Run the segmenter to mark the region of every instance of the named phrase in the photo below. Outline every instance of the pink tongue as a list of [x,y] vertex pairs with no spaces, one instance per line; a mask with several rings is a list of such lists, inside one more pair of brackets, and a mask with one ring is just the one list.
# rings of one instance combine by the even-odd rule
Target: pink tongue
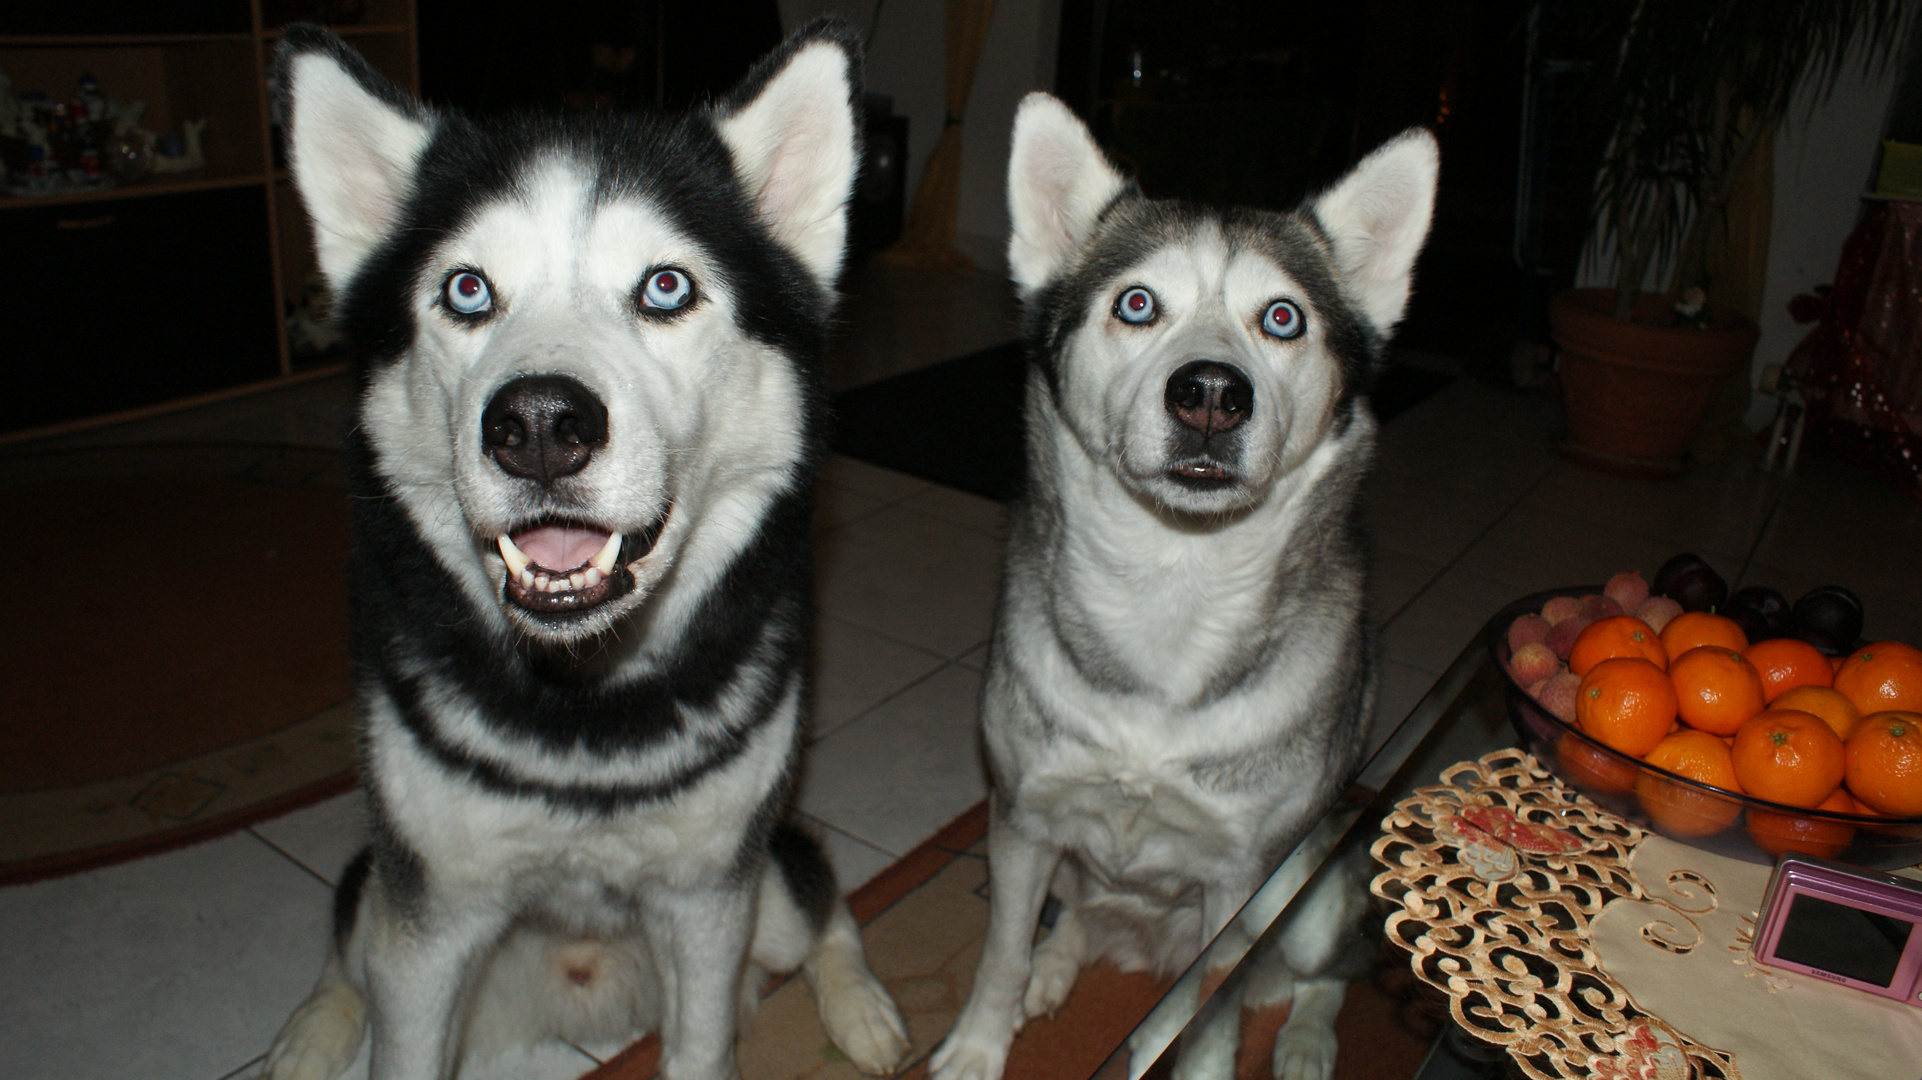
[[537,565],[548,570],[572,570],[585,564],[605,545],[611,535],[607,531],[572,525],[542,525],[511,535],[513,543]]

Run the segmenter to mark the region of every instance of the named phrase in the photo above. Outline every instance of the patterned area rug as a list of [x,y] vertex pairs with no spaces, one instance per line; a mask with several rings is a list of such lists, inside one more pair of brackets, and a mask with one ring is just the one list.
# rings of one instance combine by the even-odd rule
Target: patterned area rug
[[5,685],[4,725],[0,727],[0,884],[68,873],[204,839],[352,787],[353,749],[343,569],[347,546],[347,506],[335,453],[310,449],[235,443],[102,448],[15,458],[0,463],[0,497],[8,508],[19,560],[11,586],[0,592],[0,685]]

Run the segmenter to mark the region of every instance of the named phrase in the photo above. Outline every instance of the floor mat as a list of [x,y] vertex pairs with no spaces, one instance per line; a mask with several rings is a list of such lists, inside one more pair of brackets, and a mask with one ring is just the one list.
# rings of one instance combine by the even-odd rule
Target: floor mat
[[[863,461],[1004,502],[1019,493],[1023,467],[1022,399],[1027,371],[1022,345],[1010,342],[842,392],[833,398],[834,450]],[[1453,377],[1406,364],[1390,364],[1370,399],[1378,420],[1385,423],[1452,383]]]
[[210,837],[346,789],[354,782],[343,569],[347,548],[347,504],[334,452],[279,446],[203,444],[102,448],[9,459],[0,485],[25,571],[0,596],[0,685],[5,686],[6,722],[0,729],[0,884],[66,873]]

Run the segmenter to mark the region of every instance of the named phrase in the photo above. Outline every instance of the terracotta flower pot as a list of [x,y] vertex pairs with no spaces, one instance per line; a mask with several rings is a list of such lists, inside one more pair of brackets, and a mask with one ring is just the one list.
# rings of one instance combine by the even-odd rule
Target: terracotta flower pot
[[1688,449],[1724,378],[1746,368],[1759,335],[1755,322],[1713,304],[1707,329],[1662,324],[1673,320],[1667,296],[1645,294],[1638,299],[1635,323],[1620,323],[1610,317],[1615,298],[1611,289],[1580,289],[1557,294],[1549,304],[1551,336],[1561,350],[1560,369],[1566,424],[1562,453],[1576,461],[1604,471],[1646,476],[1673,476],[1685,469]]

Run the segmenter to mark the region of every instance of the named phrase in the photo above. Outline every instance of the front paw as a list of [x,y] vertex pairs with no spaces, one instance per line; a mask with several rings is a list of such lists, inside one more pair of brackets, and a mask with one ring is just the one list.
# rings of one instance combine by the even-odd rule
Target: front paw
[[324,986],[298,1008],[275,1039],[260,1076],[264,1080],[334,1080],[350,1066],[358,1055],[364,1032],[364,1004],[358,993],[343,984],[329,988]]
[[1324,1025],[1305,1025],[1298,1027],[1285,1025],[1277,1037],[1273,1057],[1273,1074],[1276,1080],[1330,1080],[1334,1077],[1338,1046],[1335,1033]]
[[1044,941],[1034,952],[1031,971],[1023,1002],[1024,1019],[1053,1015],[1065,1002],[1078,976],[1079,965],[1075,959],[1059,951],[1048,949],[1048,942]]
[[890,996],[877,980],[864,971],[841,980],[841,985],[820,988],[820,1010],[823,1024],[833,1042],[860,1072],[891,1077],[908,1053],[910,1043],[905,1024]]
[[943,1042],[930,1059],[929,1080],[999,1080],[1004,1067],[1011,1039],[1000,1039],[964,1034],[957,1029]]

